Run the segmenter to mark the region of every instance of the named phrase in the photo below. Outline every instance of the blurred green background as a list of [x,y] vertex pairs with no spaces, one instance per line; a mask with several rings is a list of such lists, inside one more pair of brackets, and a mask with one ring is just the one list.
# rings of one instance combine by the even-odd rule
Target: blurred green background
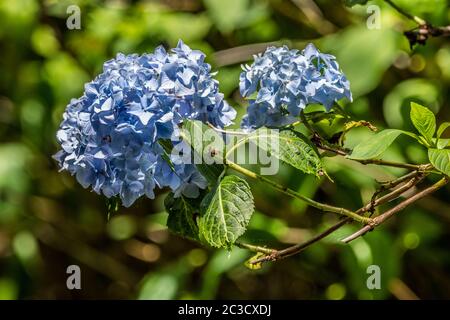
[[[169,234],[166,228],[163,200],[168,191],[160,191],[155,200],[141,199],[131,208],[109,213],[106,199],[84,189],[68,173],[60,173],[51,157],[57,150],[55,133],[69,99],[82,95],[84,84],[101,71],[103,62],[119,53],[150,52],[159,44],[173,48],[180,37],[190,46],[204,51],[218,76],[222,92],[242,116],[246,107],[237,89],[240,65],[270,44],[284,44],[301,49],[309,42],[314,42],[321,50],[335,55],[351,82],[355,102],[344,107],[355,118],[368,120],[380,127],[412,129],[408,119],[409,101],[416,100],[431,108],[441,122],[450,120],[450,42],[444,38],[430,39],[426,46],[411,49],[402,31],[415,26],[381,1],[371,1],[381,7],[381,29],[367,29],[367,6],[344,7],[343,1],[309,0],[206,0],[114,1],[0,0],[0,299],[70,298],[171,299],[219,298],[318,299],[373,299],[450,298],[450,275],[449,232],[450,220],[449,187],[415,204],[375,231],[349,245],[339,245],[339,239],[356,229],[348,226],[297,256],[266,265],[254,272],[243,265],[250,253],[238,248],[230,252],[209,249]],[[316,210],[252,181],[256,210],[245,238],[249,242],[280,248],[305,240],[337,220],[333,215],[317,214]],[[326,159],[327,170],[336,183],[303,175],[283,165],[277,180],[309,197],[353,209],[368,201],[376,188],[375,180],[386,180],[404,171],[356,164],[340,158]],[[437,25],[450,25],[449,0],[394,0],[400,7]],[[426,151],[406,137],[398,140],[385,155],[386,159],[419,163],[426,162]],[[69,291],[66,287],[66,267],[73,264],[80,265],[82,272],[82,290]],[[67,7],[73,3],[81,7],[81,30],[70,30],[66,27]],[[380,290],[368,290],[366,268],[372,264],[379,265],[382,273]],[[348,145],[366,139],[367,129],[357,129],[348,137]]]

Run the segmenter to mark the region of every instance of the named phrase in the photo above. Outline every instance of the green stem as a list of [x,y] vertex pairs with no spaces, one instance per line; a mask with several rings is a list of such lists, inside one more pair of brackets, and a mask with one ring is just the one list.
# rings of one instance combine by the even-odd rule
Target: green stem
[[350,160],[356,161],[363,164],[374,164],[378,165],[394,167],[408,169],[413,170],[422,171],[425,165],[419,165],[390,161],[378,159],[366,159],[364,160],[352,159]]
[[265,247],[249,244],[240,242],[236,242],[235,245],[240,248],[250,250],[248,251],[263,253],[269,255],[274,253],[278,251],[277,250]]
[[305,202],[311,206],[323,211],[336,213],[341,215],[346,216],[358,222],[365,224],[371,223],[372,219],[365,217],[359,215],[351,211],[344,208],[336,207],[326,204],[321,203],[306,197],[300,194],[293,190],[279,184],[267,178],[247,169],[242,167],[231,161],[227,161],[226,165],[236,171],[246,176],[254,179],[259,180],[271,186],[281,192],[292,197],[296,198]]
[[317,132],[309,123],[305,115],[305,114],[303,109],[300,113],[300,117],[302,122],[309,131],[315,135],[320,136]]

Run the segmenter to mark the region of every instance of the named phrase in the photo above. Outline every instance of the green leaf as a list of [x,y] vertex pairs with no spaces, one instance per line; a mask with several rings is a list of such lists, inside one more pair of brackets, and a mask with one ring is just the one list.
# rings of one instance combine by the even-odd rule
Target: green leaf
[[212,186],[216,183],[218,178],[226,167],[222,164],[223,160],[223,153],[225,146],[222,136],[198,120],[185,120],[183,123],[183,130],[182,134],[185,138],[184,139],[192,148],[195,157],[199,159],[204,159],[207,155],[212,162],[207,163],[202,160],[201,163],[195,163],[198,170]]
[[428,152],[428,156],[431,163],[436,169],[449,176],[450,176],[450,149],[429,149]]
[[438,139],[437,142],[437,148],[439,149],[443,149],[450,145],[450,139]]
[[284,130],[280,131],[263,128],[255,131],[243,140],[251,141],[257,145],[260,148],[268,152],[273,156],[307,174],[313,174],[317,176],[323,175],[324,171],[320,157],[316,149],[305,136],[298,132],[293,130]]
[[386,129],[372,136],[369,141],[363,141],[358,144],[353,150],[351,154],[348,158],[353,159],[362,160],[375,158],[381,155],[393,142],[400,134],[405,133],[404,131],[395,129]]
[[200,232],[204,238],[211,246],[229,248],[245,231],[254,210],[253,197],[250,189],[246,181],[236,176],[232,175],[223,178],[210,193],[206,195],[201,204],[201,213],[198,219],[198,224]]
[[440,125],[438,130],[437,131],[437,138],[439,139],[447,128],[450,127],[450,122],[445,122]]
[[412,101],[411,106],[410,118],[413,124],[420,134],[425,137],[428,142],[431,143],[434,134],[436,130],[436,122],[435,117],[432,111],[427,108],[420,105]]
[[195,205],[195,199],[186,199],[183,195],[175,199],[173,193],[170,193],[165,199],[164,203],[166,210],[168,213],[167,226],[169,230],[180,236],[193,240],[199,241],[199,230],[195,220],[195,216],[199,214],[198,205]]
[[209,165],[205,164],[196,164],[197,169],[206,180],[207,180],[210,185],[214,185],[217,181],[225,169],[225,166],[220,164],[213,164]]
[[345,0],[345,5],[349,7],[351,7],[357,4],[364,5],[370,0]]

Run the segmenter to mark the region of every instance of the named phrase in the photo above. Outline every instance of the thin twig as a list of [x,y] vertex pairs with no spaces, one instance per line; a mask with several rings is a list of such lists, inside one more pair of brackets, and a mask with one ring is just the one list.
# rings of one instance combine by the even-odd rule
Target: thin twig
[[[300,117],[303,123],[306,127],[314,136],[310,139],[318,148],[323,150],[332,152],[338,155],[345,156],[349,154],[346,150],[341,149],[329,143],[321,137],[319,133],[310,125],[302,109]],[[392,167],[403,168],[411,170],[423,171],[431,164],[420,164],[420,165],[404,163],[397,162],[378,159],[350,159],[356,161],[362,164],[373,164]]]
[[[347,217],[340,221],[323,232],[302,243],[291,246],[281,250],[270,249],[271,251],[263,247],[264,251],[258,249],[262,247],[256,246],[248,250],[264,253],[267,255],[250,262],[253,264],[270,261],[274,261],[294,255],[303,251],[308,247],[319,241],[335,231],[336,231],[346,224],[351,222],[353,220]],[[420,182],[426,174],[418,172],[413,172],[415,174],[409,182],[378,199],[372,205],[372,202],[365,205],[355,212],[356,214],[361,215],[370,210],[371,206],[379,206],[396,198]]]
[[422,181],[426,175],[427,174],[421,174],[417,172],[415,172],[416,176],[411,179],[406,183],[393,191],[377,199],[376,200],[376,195],[380,193],[380,191],[375,193],[373,197],[372,198],[371,202],[364,207],[365,211],[373,212],[375,208],[375,207],[387,202],[391,201],[395,199],[405,192],[413,187]]
[[278,250],[265,247],[249,244],[241,242],[236,242],[235,245],[240,248],[250,250],[248,251],[263,253],[269,255],[274,253]]
[[381,215],[374,218],[371,224],[365,226],[356,232],[342,240],[342,242],[347,243],[363,235],[372,230],[377,226],[381,224],[398,212],[402,210],[414,202],[436,191],[448,183],[448,177],[444,177],[433,185],[423,190],[408,198],[391,209],[387,211]]
[[417,171],[413,171],[393,180],[381,182],[381,181],[378,182],[381,186],[382,191],[391,189],[404,182],[415,177],[417,175]]
[[422,169],[424,165],[420,165],[404,163],[397,162],[393,161],[389,161],[380,159],[362,159],[364,160],[356,159],[352,159],[350,160],[356,161],[362,164],[374,164],[378,165],[394,167],[407,169],[414,170],[422,170]]
[[349,155],[345,152],[345,151],[337,149],[332,148],[327,146],[320,145],[320,146],[316,144],[317,147],[322,150],[332,152],[338,155],[345,156]]
[[[380,159],[349,159],[360,163],[365,165],[370,164],[400,168],[419,171],[432,170],[429,168],[430,164],[420,164],[418,165],[414,164],[402,163],[393,161],[389,161]],[[318,148],[325,151],[329,151],[342,156],[347,156],[348,154],[347,152],[341,149],[336,149],[331,146],[327,145],[322,145],[316,141],[315,142],[314,136],[312,140]],[[427,168],[429,169],[423,169]]]
[[252,264],[262,263],[262,262],[279,260],[296,254],[306,249],[306,248],[319,241],[340,228],[352,219],[348,218],[345,218],[332,226],[323,232],[317,235],[305,242],[289,247],[285,249],[276,251],[269,254],[258,259],[249,262]]

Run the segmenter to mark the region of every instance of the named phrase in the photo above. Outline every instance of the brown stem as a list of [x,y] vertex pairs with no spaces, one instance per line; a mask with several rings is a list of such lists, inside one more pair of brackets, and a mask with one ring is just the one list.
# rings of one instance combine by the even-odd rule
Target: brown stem
[[[308,247],[319,241],[340,228],[344,225],[352,221],[352,219],[347,217],[343,219],[323,232],[302,243],[291,246],[281,250],[269,249],[264,247],[260,247],[251,245],[246,247],[239,245],[238,246],[248,249],[252,251],[265,253],[266,255],[258,259],[251,261],[252,264],[255,264],[270,261],[275,261],[294,255],[303,251]],[[373,207],[381,205],[394,199],[420,182],[426,175],[420,172],[419,172],[415,172],[411,180],[407,183],[378,199],[373,202],[367,204],[355,212],[356,214],[360,215],[368,211]]]
[[372,230],[377,226],[381,224],[398,212],[404,209],[409,205],[422,198],[436,191],[448,183],[448,177],[444,177],[433,185],[423,190],[408,198],[391,209],[387,211],[381,215],[374,218],[371,224],[365,226],[353,234],[349,236],[342,240],[342,242],[347,243],[363,235]]
[[401,183],[413,178],[417,175],[417,172],[414,171],[407,174],[393,180],[384,182],[377,182],[381,185],[381,189],[383,190],[387,190],[395,187]]
[[367,159],[363,160],[351,159],[358,162],[362,164],[373,164],[392,167],[403,168],[413,170],[421,170],[423,166],[424,165],[418,165],[405,163],[401,163],[397,162],[384,160],[378,159]]
[[[406,183],[398,188],[387,194],[377,199],[376,198],[377,194],[383,190],[376,192],[372,198],[372,201],[362,208],[363,210],[373,212],[375,207],[390,201],[396,198],[408,190],[416,185],[426,177],[427,173],[413,172],[415,174],[412,179],[411,179]],[[409,175],[404,175],[407,176]]]
[[319,234],[305,242],[289,247],[285,249],[276,251],[270,254],[257,259],[250,262],[252,264],[262,263],[262,262],[279,260],[299,253],[308,247],[324,238],[330,234],[337,230],[351,220],[350,218],[345,218],[329,228],[323,232]]

